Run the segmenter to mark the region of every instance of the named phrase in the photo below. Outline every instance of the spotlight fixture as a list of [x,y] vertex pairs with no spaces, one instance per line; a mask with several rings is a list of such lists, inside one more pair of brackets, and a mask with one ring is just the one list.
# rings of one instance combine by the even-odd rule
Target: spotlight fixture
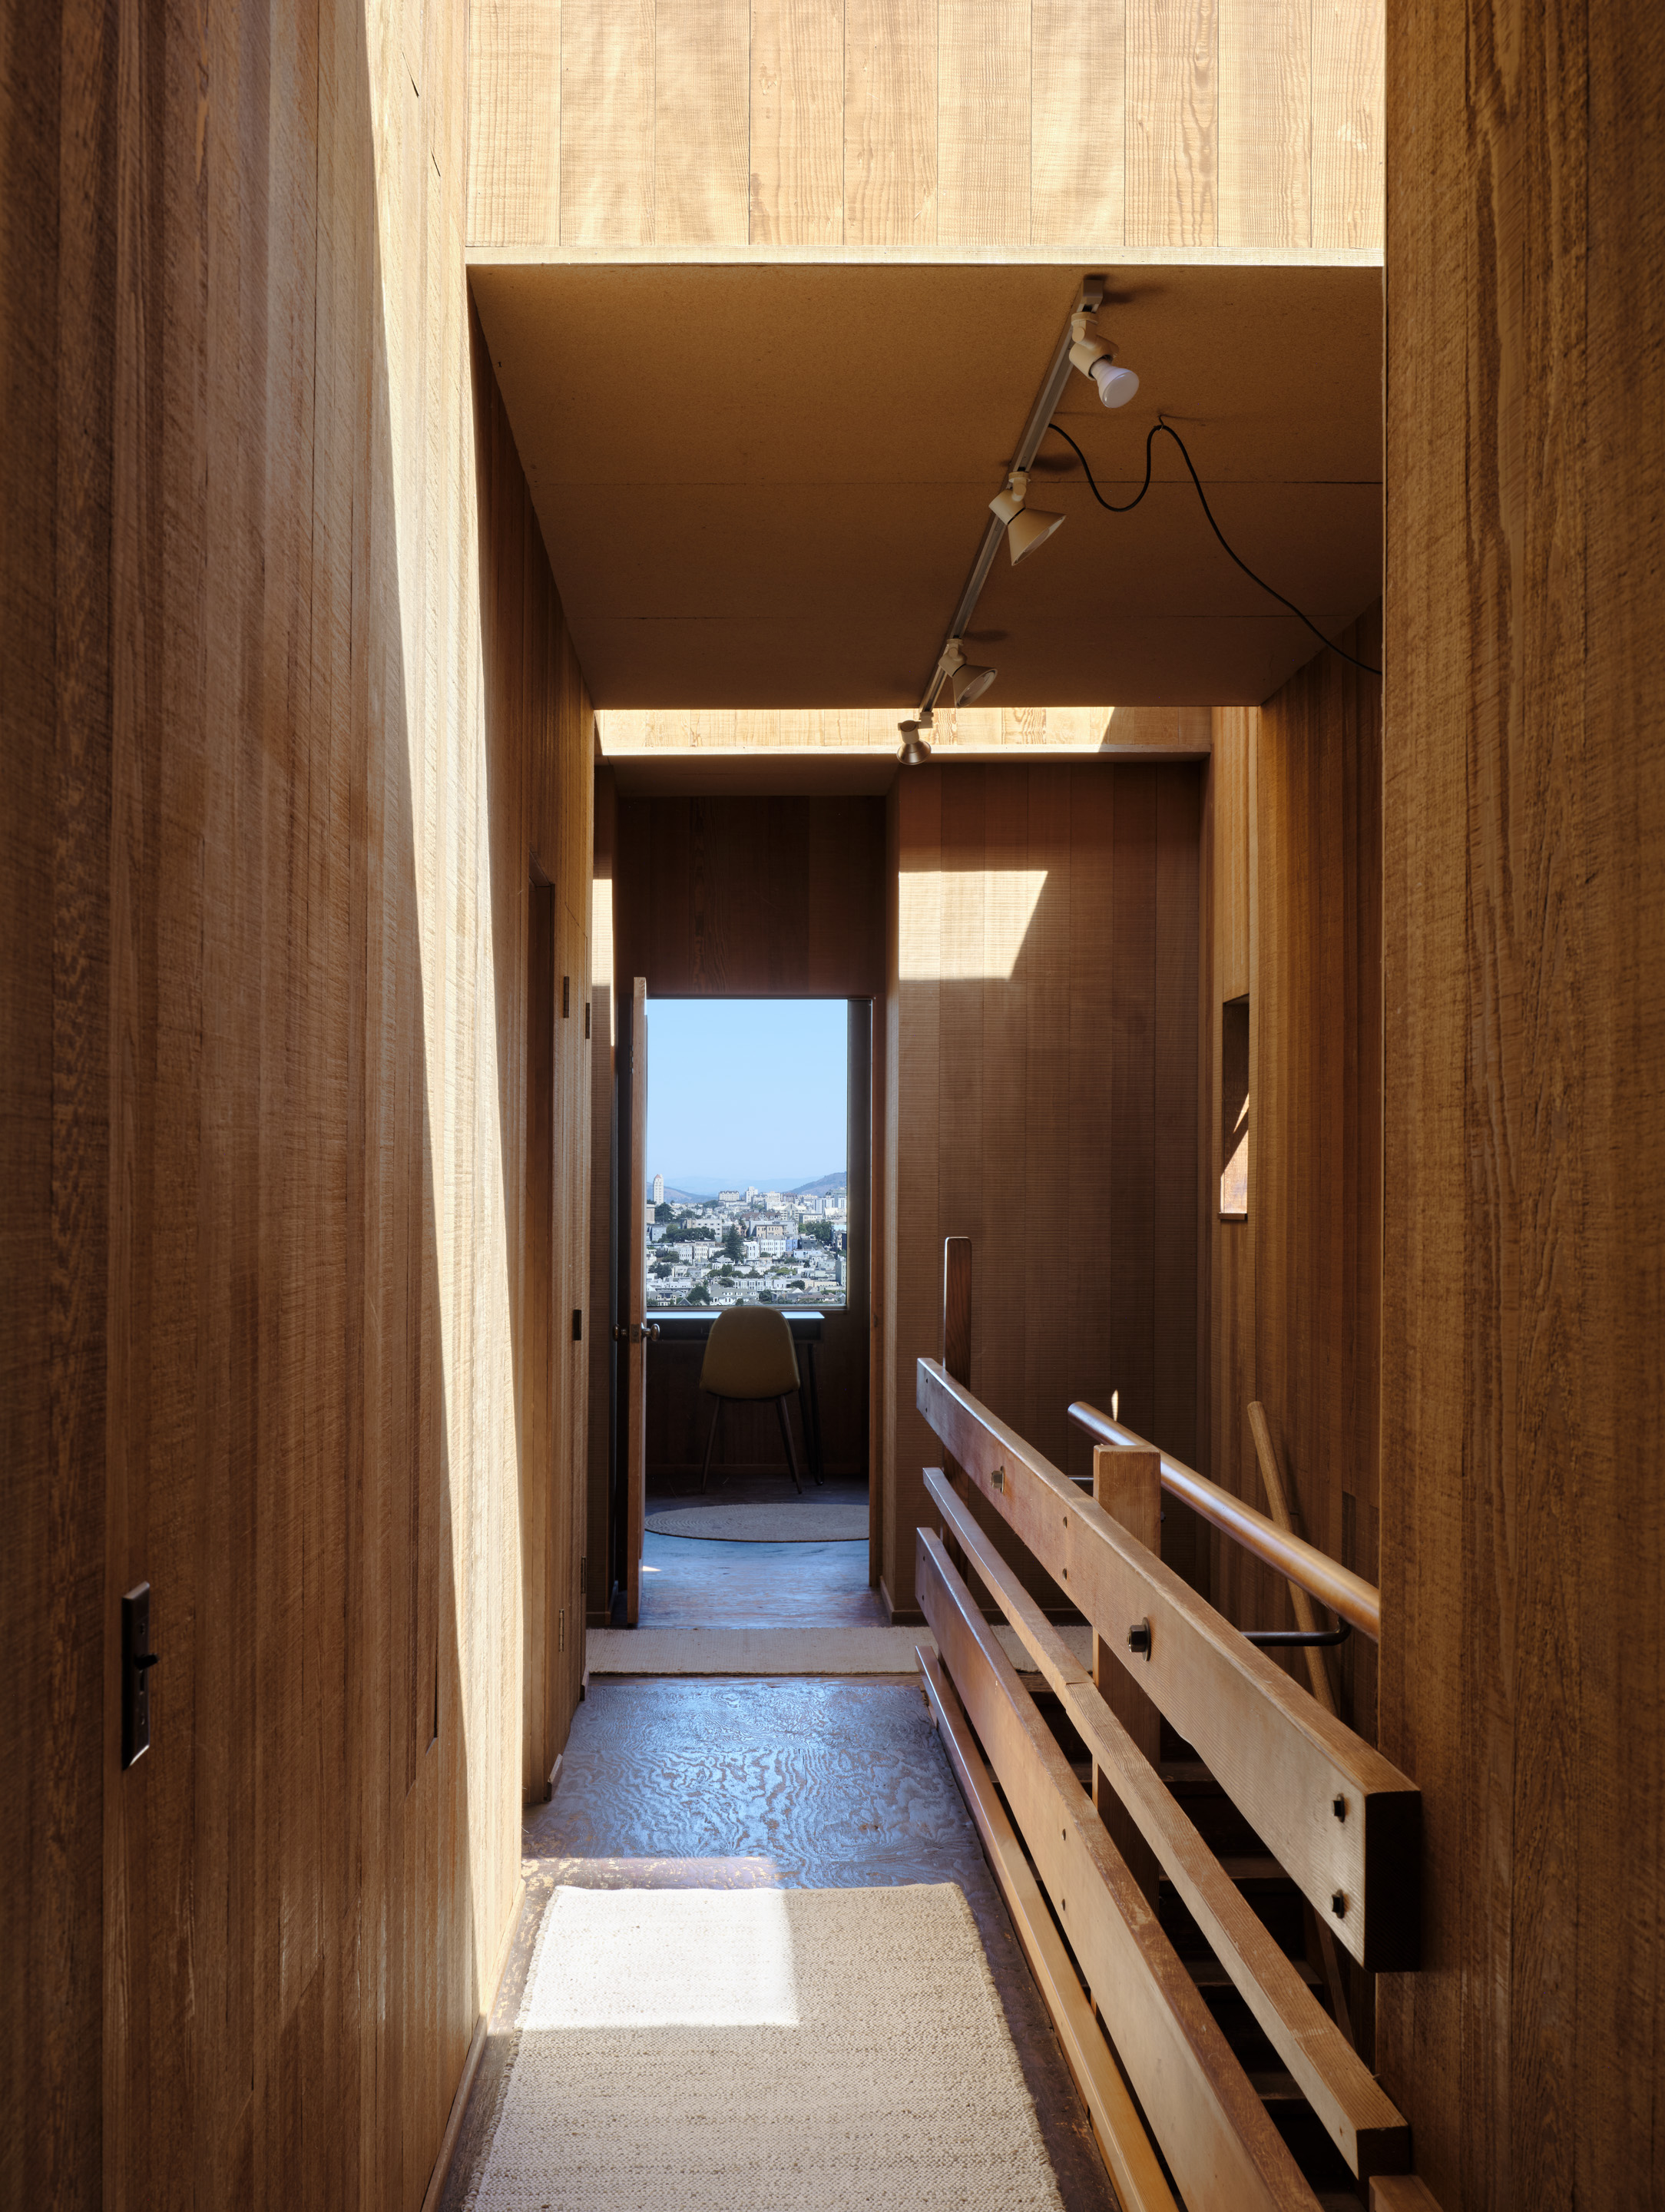
[[1012,566],[1017,565],[1059,529],[1066,519],[1062,514],[1026,508],[1027,473],[1022,470],[1012,471],[1007,489],[989,502],[990,509],[1006,527],[1006,540]]
[[966,662],[959,639],[951,638],[944,652],[940,675],[951,684],[953,702],[956,708],[969,705],[982,696],[996,680],[998,671],[993,667],[978,665]]
[[1108,408],[1119,407],[1130,401],[1139,389],[1139,378],[1133,371],[1115,365],[1115,347],[1098,335],[1093,313],[1079,311],[1071,318],[1072,343],[1069,350],[1070,363],[1094,383],[1103,404]]
[[930,757],[932,749],[923,732],[931,726],[931,719],[927,712],[917,719],[908,719],[900,723],[899,729],[903,740],[899,757],[902,763],[911,766],[923,764]]

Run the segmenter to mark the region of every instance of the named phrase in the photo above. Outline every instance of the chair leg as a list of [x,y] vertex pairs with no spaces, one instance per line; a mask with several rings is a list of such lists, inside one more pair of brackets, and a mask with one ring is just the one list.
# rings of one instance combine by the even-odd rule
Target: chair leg
[[794,1443],[791,1433],[787,1396],[781,1395],[775,1400],[777,1414],[791,1471],[798,1493],[802,1495],[803,1485],[799,1477]]
[[702,1494],[708,1487],[709,1468],[724,1401],[719,1397],[715,1401],[702,1470],[701,1488]]

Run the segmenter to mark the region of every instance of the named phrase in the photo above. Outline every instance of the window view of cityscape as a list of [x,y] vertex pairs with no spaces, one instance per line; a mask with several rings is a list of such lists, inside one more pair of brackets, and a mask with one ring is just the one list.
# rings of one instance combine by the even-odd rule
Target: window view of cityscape
[[707,1310],[745,1303],[833,1308],[848,1302],[848,1211],[846,1175],[848,1011],[842,1000],[649,1000],[647,1151],[652,1175],[645,1201],[648,1305]]

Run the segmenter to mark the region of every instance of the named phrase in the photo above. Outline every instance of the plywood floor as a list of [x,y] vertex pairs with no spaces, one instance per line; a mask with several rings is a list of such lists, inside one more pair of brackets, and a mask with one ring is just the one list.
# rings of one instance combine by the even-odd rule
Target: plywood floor
[[[555,1885],[723,1887],[763,1884],[817,1888],[955,1881],[970,1903],[1068,2212],[1113,2212],[1115,2198],[1055,2039],[915,1684],[887,1680],[596,1680],[579,1711],[552,1802],[529,1811],[523,1832],[527,1895],[442,2205],[461,2212],[510,2054],[513,2026],[540,1918]],[[865,1547],[710,1546],[714,1553],[857,1553],[865,1592]],[[804,1586],[841,1583],[839,1565],[823,1557],[784,1570]],[[696,1548],[675,1538],[658,1540],[669,1551]],[[767,1578],[761,1562],[736,1577]]]
[[[881,1598],[868,1587],[868,1547],[866,1541],[771,1544],[701,1540],[649,1533],[644,1541],[641,1625],[650,1629],[885,1626],[889,1620]],[[682,1501],[654,1498],[654,1510]]]

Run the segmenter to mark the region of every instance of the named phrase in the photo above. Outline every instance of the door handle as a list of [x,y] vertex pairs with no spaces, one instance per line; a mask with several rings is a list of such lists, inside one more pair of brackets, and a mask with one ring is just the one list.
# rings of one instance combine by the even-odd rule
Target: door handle
[[617,1325],[612,1329],[613,1341],[629,1344],[659,1340],[660,1334],[659,1324],[631,1323]]

